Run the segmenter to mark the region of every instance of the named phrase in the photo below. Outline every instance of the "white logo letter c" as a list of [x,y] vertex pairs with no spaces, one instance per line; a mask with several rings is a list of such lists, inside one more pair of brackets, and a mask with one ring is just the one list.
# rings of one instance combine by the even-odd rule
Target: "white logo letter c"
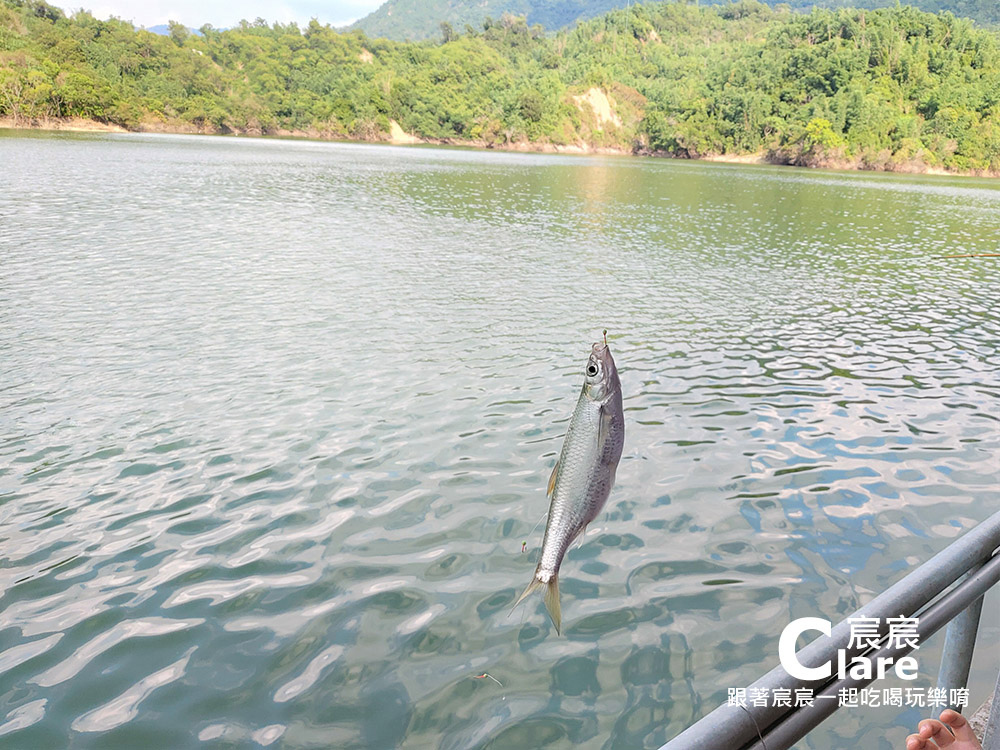
[[831,623],[821,618],[805,617],[794,620],[787,625],[780,636],[778,649],[780,662],[783,668],[794,678],[809,681],[828,678],[833,673],[830,661],[821,666],[813,668],[806,667],[799,662],[796,655],[795,646],[798,636],[808,630],[816,630],[827,636],[831,634]]

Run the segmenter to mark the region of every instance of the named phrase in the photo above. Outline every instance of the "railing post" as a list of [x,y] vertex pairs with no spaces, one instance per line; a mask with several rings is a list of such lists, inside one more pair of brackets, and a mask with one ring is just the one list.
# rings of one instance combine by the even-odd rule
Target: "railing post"
[[[984,599],[980,597],[951,621],[947,627],[937,683],[937,687],[945,689],[950,698],[953,690],[967,687],[970,670]],[[961,713],[962,707],[949,702],[947,707]],[[982,566],[977,566],[971,570],[966,578],[974,574]]]
[[987,721],[982,744],[984,750],[1000,750],[1000,672],[998,672],[997,685],[994,693],[990,711]]

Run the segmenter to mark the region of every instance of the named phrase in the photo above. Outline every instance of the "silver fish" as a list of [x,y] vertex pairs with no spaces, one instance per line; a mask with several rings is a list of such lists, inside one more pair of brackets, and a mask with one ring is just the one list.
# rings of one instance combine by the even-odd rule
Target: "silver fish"
[[605,337],[604,343],[594,343],[587,363],[583,387],[567,431],[561,453],[549,479],[547,494],[551,499],[541,556],[532,580],[516,602],[515,607],[536,589],[545,586],[544,602],[558,634],[561,626],[561,613],[558,583],[558,576],[564,555],[572,543],[600,513],[605,504],[613,485],[624,442],[624,422],[620,379]]

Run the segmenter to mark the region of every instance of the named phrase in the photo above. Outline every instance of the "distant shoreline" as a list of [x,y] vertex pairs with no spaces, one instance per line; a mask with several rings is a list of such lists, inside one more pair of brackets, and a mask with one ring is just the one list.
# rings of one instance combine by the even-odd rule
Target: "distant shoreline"
[[163,122],[147,122],[132,130],[117,125],[84,118],[52,118],[32,119],[3,116],[0,120],[0,129],[38,130],[43,131],[118,133],[147,133],[288,138],[298,138],[331,142],[366,143],[379,143],[390,145],[456,146],[491,151],[577,155],[605,155],[662,158],[684,161],[703,161],[732,164],[747,164],[876,172],[895,174],[998,178],[1000,173],[973,170],[955,171],[929,166],[921,162],[895,165],[890,169],[869,167],[851,159],[830,160],[824,163],[812,165],[793,164],[769,157],[765,152],[749,154],[707,154],[696,157],[680,157],[661,152],[630,150],[618,147],[596,146],[584,143],[563,145],[544,142],[520,141],[503,144],[488,143],[480,141],[453,139],[425,139],[407,134],[393,121],[390,133],[381,138],[362,138],[316,130],[280,130],[265,132],[222,132],[209,128],[201,128],[192,124],[174,124]]

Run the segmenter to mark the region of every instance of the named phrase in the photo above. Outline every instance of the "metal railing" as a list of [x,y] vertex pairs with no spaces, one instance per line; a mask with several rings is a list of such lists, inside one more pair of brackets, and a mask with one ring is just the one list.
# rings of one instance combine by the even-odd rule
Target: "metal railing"
[[[917,631],[921,642],[948,624],[937,687],[948,690],[966,687],[985,592],[1000,581],[1000,511],[958,539],[832,629],[830,636],[821,636],[796,653],[799,662],[805,667],[817,667],[836,660],[838,650],[845,650],[847,664],[857,655],[876,660],[880,657],[900,659],[913,649],[898,639],[889,644],[887,618],[910,617],[919,619]],[[780,665],[747,688],[767,691],[811,689],[815,698],[810,705],[773,706],[722,705],[662,746],[660,750],[786,750],[838,710],[840,690],[867,687],[874,679],[838,678],[835,672],[831,677],[813,681],[794,678]],[[879,647],[864,647],[851,643],[850,618],[879,618]],[[1000,750],[1000,675],[984,742],[984,750]]]

